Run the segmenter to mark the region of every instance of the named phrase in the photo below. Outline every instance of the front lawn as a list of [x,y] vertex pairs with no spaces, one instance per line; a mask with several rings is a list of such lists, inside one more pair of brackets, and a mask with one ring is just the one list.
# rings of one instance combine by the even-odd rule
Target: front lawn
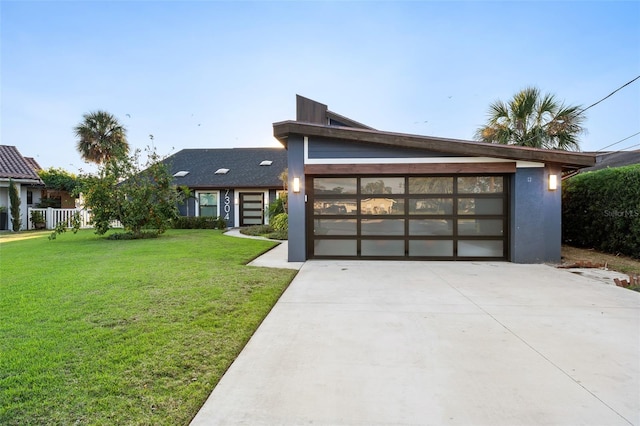
[[274,242],[223,236],[219,230],[171,230],[157,239],[122,241],[107,240],[86,229],[75,235],[67,233],[50,242],[46,232],[29,239],[15,239],[0,236],[0,425],[79,424],[123,424],[186,425],[197,412],[211,391],[295,275],[295,271],[244,266],[250,260],[273,246]]

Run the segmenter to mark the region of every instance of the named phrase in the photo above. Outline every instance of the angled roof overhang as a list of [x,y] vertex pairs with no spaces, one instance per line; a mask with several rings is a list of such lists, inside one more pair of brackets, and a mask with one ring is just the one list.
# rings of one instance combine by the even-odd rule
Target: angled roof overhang
[[274,135],[286,148],[289,135],[312,136],[393,147],[409,148],[455,155],[489,157],[514,160],[535,162],[558,165],[565,169],[577,169],[594,165],[596,161],[596,154],[534,148],[470,141],[381,131],[370,129],[330,126],[289,120],[273,124]]

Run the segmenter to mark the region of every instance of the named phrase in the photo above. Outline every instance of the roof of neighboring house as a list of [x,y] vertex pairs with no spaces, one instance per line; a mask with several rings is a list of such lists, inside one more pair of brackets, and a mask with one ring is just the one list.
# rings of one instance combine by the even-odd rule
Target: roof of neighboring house
[[43,184],[36,171],[40,167],[33,158],[28,159],[22,156],[15,146],[0,145],[0,178],[11,179],[33,180],[37,184]]
[[592,153],[552,150],[472,141],[380,131],[343,117],[328,111],[327,106],[297,95],[297,119],[274,123],[274,136],[286,147],[289,134],[308,136],[314,136],[402,148],[411,148],[456,155],[487,157],[555,164],[571,169],[592,166],[596,163],[596,156]]
[[582,169],[581,172],[593,171],[611,167],[618,167],[636,164],[640,164],[640,150],[636,150],[634,151],[622,151],[602,153],[597,155],[595,166]]
[[[210,188],[280,188],[283,184],[279,177],[282,172],[287,168],[287,150],[280,148],[232,148],[230,149],[183,149],[163,161],[169,165],[171,174],[175,176],[174,180],[175,184],[197,189]],[[180,172],[189,172],[183,176],[176,176]]]
[[33,157],[24,157],[25,161],[36,171],[37,174],[37,171],[42,169],[42,168]]

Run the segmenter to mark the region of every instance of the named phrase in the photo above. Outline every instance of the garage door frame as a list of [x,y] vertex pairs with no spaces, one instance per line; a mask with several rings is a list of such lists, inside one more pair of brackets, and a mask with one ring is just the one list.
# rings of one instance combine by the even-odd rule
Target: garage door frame
[[[306,205],[306,255],[308,259],[367,259],[392,260],[508,260],[510,255],[509,234],[510,202],[509,174],[481,173],[466,174],[443,174],[390,175],[386,174],[331,175],[327,174],[306,176],[308,199]],[[363,193],[361,186],[362,179],[404,179],[405,188],[409,188],[409,178],[448,178],[454,180],[453,192],[449,194],[428,194],[430,198],[441,196],[451,199],[453,207],[451,213],[422,215],[410,214],[410,204],[415,202],[416,194],[410,194],[408,189],[402,193],[384,194],[392,199],[403,200],[402,213],[364,214],[363,201],[372,197],[370,193]],[[459,192],[458,183],[459,177],[499,177],[502,182],[502,192],[480,193]],[[356,194],[317,193],[313,190],[315,179],[333,179],[357,179]],[[417,219],[430,219],[446,221],[451,224],[451,235],[412,235],[409,229],[410,224]],[[502,210],[501,214],[465,214],[458,211],[460,200],[472,199],[477,203],[478,199],[500,200]],[[355,222],[355,233],[348,235],[317,235],[318,221],[328,220]],[[453,241],[451,255],[438,256],[424,255],[411,255],[413,250],[409,245],[429,245],[437,242]],[[365,228],[369,221],[374,220],[390,223],[395,221],[405,229],[402,235],[368,235]],[[487,256],[461,255],[461,242],[465,242],[463,247],[474,252],[473,243],[495,241],[495,245],[502,244],[502,254],[498,256],[491,255]],[[478,223],[497,223],[502,220],[502,231],[500,235],[465,235],[462,225],[473,224],[478,227]],[[321,241],[349,242],[349,252],[353,251],[353,239],[356,245],[355,255],[341,254],[337,251],[321,254],[316,253],[316,240]],[[318,213],[317,207],[320,201],[328,199],[356,201],[355,212],[345,213],[344,207],[337,207],[338,202],[331,206],[335,211]],[[366,254],[362,242],[367,247],[377,244],[383,246],[388,245],[398,252],[393,255]],[[383,194],[376,194],[378,201]],[[399,246],[402,239],[403,249]]]

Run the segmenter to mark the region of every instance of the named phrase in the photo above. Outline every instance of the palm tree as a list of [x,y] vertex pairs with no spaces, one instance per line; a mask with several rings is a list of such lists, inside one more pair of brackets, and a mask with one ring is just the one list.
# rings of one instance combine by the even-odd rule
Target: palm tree
[[512,100],[507,103],[497,101],[490,105],[488,123],[476,130],[475,139],[486,142],[551,149],[579,151],[579,135],[586,131],[582,126],[585,118],[580,106],[567,106],[557,101],[554,95],[548,94],[542,95],[537,88],[529,87],[515,94]]
[[98,110],[83,115],[83,121],[74,128],[74,132],[78,139],[77,144],[77,149],[84,160],[88,162],[93,162],[99,164],[105,163],[111,159],[120,157],[128,154],[129,150],[129,146],[126,137],[126,130],[115,117],[107,112]]

